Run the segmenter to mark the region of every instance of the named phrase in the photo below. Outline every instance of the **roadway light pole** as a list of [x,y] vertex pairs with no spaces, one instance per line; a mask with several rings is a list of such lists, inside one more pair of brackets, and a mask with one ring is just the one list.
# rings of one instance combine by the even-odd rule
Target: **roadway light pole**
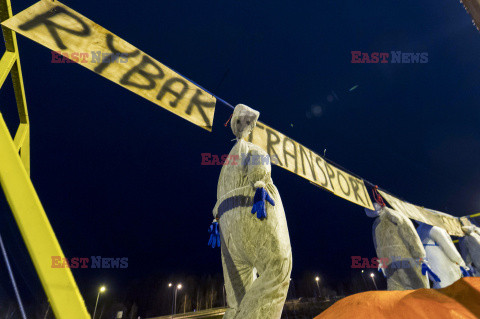
[[[174,305],[174,301],[173,299],[175,298],[172,298],[172,317],[173,319]],[[171,283],[169,283],[168,286],[170,288],[174,285]],[[173,293],[174,294],[175,294],[174,290]],[[174,297],[173,295],[172,297]]]
[[[293,289],[293,299],[295,299],[295,288],[293,278],[290,278],[290,284],[291,282],[290,287],[294,288]],[[296,304],[296,300],[294,300],[293,303],[293,309],[295,318],[297,318],[296,313],[296,308],[295,310]]]
[[95,319],[95,316],[98,303],[100,293],[101,293],[105,292],[106,288],[105,286],[101,286],[98,292],[95,306],[94,311],[94,313],[92,319]]
[[315,280],[317,287],[319,296],[319,300],[320,298],[321,292],[320,291],[319,284],[320,278],[321,277],[317,276],[316,275]]
[[368,291],[368,286],[363,274],[364,272],[364,270],[361,270],[361,276],[364,282],[366,288]]
[[[174,301],[172,303],[172,316],[170,317],[174,318],[173,317],[176,312],[176,305],[177,291],[182,288],[182,284],[177,284],[174,289]],[[169,283],[168,286],[170,288],[174,285],[171,283]]]
[[371,273],[370,276],[371,277],[376,289],[377,291],[378,289],[378,288],[375,281],[374,277],[375,277],[374,273]]

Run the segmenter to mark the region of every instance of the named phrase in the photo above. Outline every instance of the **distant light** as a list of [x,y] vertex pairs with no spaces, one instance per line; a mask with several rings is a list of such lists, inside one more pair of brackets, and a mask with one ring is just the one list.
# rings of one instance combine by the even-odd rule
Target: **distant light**
[[168,287],[172,287],[172,283],[170,283],[169,282]]
[[106,288],[107,287],[104,286],[100,287],[100,292],[105,292]]
[[314,278],[316,279],[315,280],[318,282],[320,279],[318,276]]
[[370,275],[373,279],[374,275],[372,272]]
[[354,90],[360,86],[358,85],[357,85],[353,86],[353,87],[349,89],[349,93],[350,92]]
[[321,116],[323,111],[322,106],[318,105],[313,105],[311,108],[311,112],[314,117],[319,117]]
[[364,273],[364,270],[360,271],[363,273]]
[[178,284],[177,289],[181,289],[182,287],[182,285],[180,284]]

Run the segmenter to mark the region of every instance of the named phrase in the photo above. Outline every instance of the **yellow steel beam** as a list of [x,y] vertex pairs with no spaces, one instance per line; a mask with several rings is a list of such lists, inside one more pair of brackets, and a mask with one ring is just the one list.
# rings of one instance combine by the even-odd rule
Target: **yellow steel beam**
[[[26,102],[22,75],[21,70],[20,60],[18,56],[18,49],[17,40],[15,32],[6,28],[2,26],[2,29],[5,41],[6,49],[7,51],[17,53],[17,59],[14,66],[11,70],[12,79],[14,84],[14,89],[21,123],[28,123],[28,115],[27,106]],[[4,21],[10,17],[12,17],[12,13],[11,4],[10,0],[0,0],[0,20]]]
[[[20,119],[20,123],[28,123],[28,115],[23,82],[23,77],[22,77],[20,61],[19,57],[17,55],[17,60],[11,71],[12,78],[14,85],[14,89],[17,102]],[[5,40],[6,50],[10,52],[18,53],[18,49],[17,40],[15,32],[8,29],[2,26],[3,35]],[[10,0],[0,0],[0,20],[3,21],[13,16],[12,13],[11,3]]]
[[[13,142],[9,132],[0,112],[0,184],[5,194],[30,255],[56,317],[60,319],[90,319],[89,315],[72,274],[69,268],[52,268],[52,256],[59,256],[65,258],[62,251],[29,177],[30,169],[30,128],[22,74],[15,32],[3,27],[2,29],[5,41],[6,51],[0,61],[0,89],[8,74],[11,73],[20,122]],[[0,22],[5,20],[12,16],[12,12],[10,0],[0,0]]]
[[[29,125],[29,119],[22,74],[16,35],[14,31],[8,29],[2,26],[3,35],[5,40],[6,51],[0,62],[0,88],[4,80],[3,76],[6,76],[10,71],[16,100],[20,123]],[[30,137],[28,127],[21,147],[20,154],[27,173],[30,174]],[[0,0],[0,21],[4,21],[13,16],[10,0]],[[12,65],[11,65],[13,57],[15,57]]]
[[474,218],[472,217],[476,217],[480,216],[480,213],[478,213],[468,216]]
[[20,124],[15,135],[14,142],[17,152],[19,152],[21,159],[27,173],[30,171],[30,146],[29,144],[30,140],[29,135],[30,137],[30,124],[21,123]]
[[28,125],[26,124],[21,123],[19,126],[15,135],[14,142],[17,152],[19,152],[27,136],[28,130]]
[[1,88],[13,65],[16,59],[16,54],[13,52],[6,51],[2,57],[0,61],[0,88]]
[[52,268],[52,256],[64,257],[63,253],[36,192],[19,156],[17,149],[11,137],[7,127],[0,112],[0,182],[26,245],[56,317],[62,319],[81,319],[90,318],[72,274],[69,268]]
[[20,153],[19,151],[20,158],[27,173],[27,175],[30,175],[30,124],[27,124],[21,123],[19,127],[19,130],[23,124],[24,128],[25,126],[25,131],[23,141],[20,146]]

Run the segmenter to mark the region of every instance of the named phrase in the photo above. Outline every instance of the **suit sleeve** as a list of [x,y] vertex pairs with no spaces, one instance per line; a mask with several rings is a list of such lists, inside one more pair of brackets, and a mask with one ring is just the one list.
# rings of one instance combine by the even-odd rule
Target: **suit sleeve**
[[421,259],[426,259],[426,253],[423,247],[423,245],[414,227],[410,220],[399,212],[388,209],[389,217],[392,222],[396,223],[399,228],[399,232],[407,248],[410,252],[413,258],[418,259],[423,258]]
[[470,235],[466,235],[466,236],[460,239],[459,244],[460,252],[461,256],[467,265],[472,263],[472,260],[471,260],[468,248],[468,238],[466,237]]
[[255,145],[251,145],[244,164],[246,168],[248,181],[256,188],[260,187],[264,187],[271,179],[271,170],[270,157],[264,150],[259,147]]
[[431,237],[440,247],[446,254],[449,258],[451,260],[461,266],[465,266],[465,263],[461,257],[459,253],[455,247],[450,237],[445,230],[436,226],[433,226],[430,232]]

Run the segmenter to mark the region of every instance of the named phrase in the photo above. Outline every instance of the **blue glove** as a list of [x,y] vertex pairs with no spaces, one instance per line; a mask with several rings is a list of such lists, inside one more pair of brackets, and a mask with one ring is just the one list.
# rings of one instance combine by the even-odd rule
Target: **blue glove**
[[219,228],[218,227],[218,222],[214,221],[210,226],[208,231],[210,234],[210,238],[208,244],[210,246],[213,248],[222,246],[221,245]]
[[386,265],[383,265],[383,263],[382,259],[378,259],[378,269],[379,273],[381,271],[384,277],[384,278],[388,278],[386,276],[384,267],[386,267]]
[[431,270],[427,264],[423,263],[422,264],[422,275],[424,275],[428,272],[433,281],[437,282],[441,282],[440,278]]
[[464,267],[460,266],[460,267],[463,277],[470,277],[470,274]]
[[265,200],[266,200],[273,206],[275,206],[275,203],[266,190],[262,187],[258,188],[257,187],[254,197],[254,201],[251,213],[253,214],[257,213],[257,218],[260,219],[266,218],[267,216],[265,204]]
[[382,268],[378,268],[378,271],[381,272],[383,273],[381,274],[385,277],[383,278],[387,278],[385,274],[385,273]]

